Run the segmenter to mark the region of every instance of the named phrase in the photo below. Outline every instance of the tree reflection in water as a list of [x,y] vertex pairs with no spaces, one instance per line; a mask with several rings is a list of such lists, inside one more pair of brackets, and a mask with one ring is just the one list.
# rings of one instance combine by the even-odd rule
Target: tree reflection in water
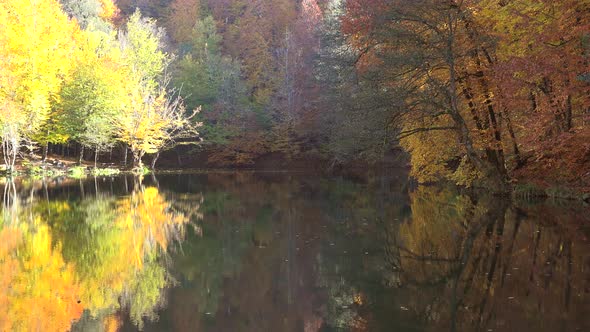
[[[118,312],[124,310],[140,329],[145,320],[154,320],[156,312],[163,304],[162,291],[173,281],[167,273],[165,256],[171,241],[181,241],[189,219],[175,208],[157,187],[144,186],[139,180],[127,196],[115,196],[108,191],[101,191],[96,181],[94,195],[84,194],[73,198],[56,196],[48,200],[34,196],[36,184],[30,184],[30,196],[16,191],[14,183],[8,181],[4,195],[3,217],[0,234],[0,268],[3,272],[0,287],[0,330],[29,331],[33,330],[54,331],[68,331],[73,321],[78,321],[85,313],[81,323],[92,321],[110,329],[118,326]],[[73,329],[84,329],[80,326]]]
[[476,199],[449,191],[432,188],[421,188],[410,195],[412,219],[388,229],[387,258],[396,278],[397,295],[404,299],[407,313],[426,326],[453,331],[507,330],[532,331],[566,331],[585,330],[590,327],[584,314],[589,308],[588,295],[590,258],[584,230],[577,229],[586,218],[579,214],[584,210],[566,209],[544,205],[532,206],[515,206],[504,200],[483,195]]
[[403,174],[371,178],[365,182],[296,174],[239,172],[158,176],[141,181],[128,177],[57,183],[42,182],[5,183],[0,238],[0,330],[66,330],[83,331],[143,330],[148,331],[485,331],[563,331],[590,330],[588,294],[590,290],[590,260],[587,207],[556,202],[517,202],[484,195],[466,194],[447,188],[425,187],[409,190]]

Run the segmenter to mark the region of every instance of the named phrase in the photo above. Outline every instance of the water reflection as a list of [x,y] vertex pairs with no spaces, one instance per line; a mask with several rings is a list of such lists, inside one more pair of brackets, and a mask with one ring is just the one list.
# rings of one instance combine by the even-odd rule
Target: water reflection
[[586,237],[590,234],[588,208],[572,204],[515,202],[441,188],[425,187],[409,190],[402,175],[375,178],[367,183],[292,174],[262,173],[215,173],[207,174],[161,176],[140,181],[131,177],[57,183],[41,182],[3,184],[4,201],[0,229],[0,330],[85,331],[373,331],[565,331],[590,330],[590,317],[584,314],[590,310],[590,250]]
[[[144,320],[154,320],[156,312],[163,304],[162,292],[172,281],[166,269],[165,254],[171,242],[181,240],[189,220],[185,214],[173,208],[172,204],[157,187],[144,185],[138,180],[126,196],[115,196],[107,192],[100,191],[96,182],[94,195],[82,194],[75,196],[47,196],[43,198],[35,196],[35,185],[30,185],[30,194],[18,192],[14,183],[7,183],[4,197],[3,218],[0,233],[0,266],[2,278],[0,285],[0,331],[68,331],[72,322],[80,320],[83,314],[102,324],[106,330],[116,330],[119,323],[119,312],[125,311],[136,326],[142,328]],[[42,185],[47,195],[47,182]]]
[[565,331],[588,330],[590,326],[588,318],[584,316],[590,307],[588,293],[590,289],[590,258],[587,241],[588,229],[587,207],[569,208],[546,205],[520,206],[490,197],[484,197],[477,200],[468,196],[431,188],[422,188],[411,195],[412,219],[388,231],[390,240],[388,256],[392,264],[399,299],[405,298],[406,314],[425,325],[453,331],[505,330],[534,331]]

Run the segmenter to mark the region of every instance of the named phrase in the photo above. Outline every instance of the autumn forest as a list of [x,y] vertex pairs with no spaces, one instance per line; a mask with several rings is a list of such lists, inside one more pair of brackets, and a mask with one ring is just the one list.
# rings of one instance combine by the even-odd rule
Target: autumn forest
[[538,187],[563,185],[587,192],[590,166],[589,126],[590,50],[589,2],[585,0],[543,1],[328,0],[278,1],[222,0],[157,0],[9,1],[1,2],[0,130],[6,171],[17,170],[17,161],[35,152],[44,160],[48,154],[141,167],[145,161],[155,168],[161,153],[166,156],[162,162],[170,167],[241,168],[269,164],[285,169],[293,165],[317,165],[325,170],[373,166],[390,162],[407,163],[419,183],[450,181],[460,185],[486,187],[504,193],[515,183],[533,183]]
[[590,79],[590,0],[0,0],[0,331],[318,331],[590,331]]

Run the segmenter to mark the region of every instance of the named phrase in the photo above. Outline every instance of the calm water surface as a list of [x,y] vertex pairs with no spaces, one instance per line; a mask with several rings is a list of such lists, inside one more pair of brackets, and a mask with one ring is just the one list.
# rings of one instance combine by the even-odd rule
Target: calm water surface
[[424,187],[408,189],[403,176],[384,176],[365,182],[283,173],[216,173],[149,177],[142,180],[126,178],[50,181],[22,181],[1,184],[4,201],[0,223],[0,331],[473,331],[590,331],[590,208],[562,202],[511,202],[489,197],[475,197],[442,188]]

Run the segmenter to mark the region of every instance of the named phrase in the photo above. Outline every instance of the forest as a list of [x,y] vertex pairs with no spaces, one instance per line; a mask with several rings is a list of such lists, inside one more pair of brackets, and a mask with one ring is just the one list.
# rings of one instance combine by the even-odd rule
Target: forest
[[590,0],[98,0],[3,0],[0,4],[0,127],[4,172],[15,173],[29,167],[45,167],[52,158],[97,166],[115,165],[135,169],[162,167],[173,168],[311,168],[334,172],[350,169],[378,169],[395,163],[410,168],[410,174],[418,183],[450,182],[467,187],[483,187],[498,193],[517,191],[527,195],[549,194],[590,198]]

